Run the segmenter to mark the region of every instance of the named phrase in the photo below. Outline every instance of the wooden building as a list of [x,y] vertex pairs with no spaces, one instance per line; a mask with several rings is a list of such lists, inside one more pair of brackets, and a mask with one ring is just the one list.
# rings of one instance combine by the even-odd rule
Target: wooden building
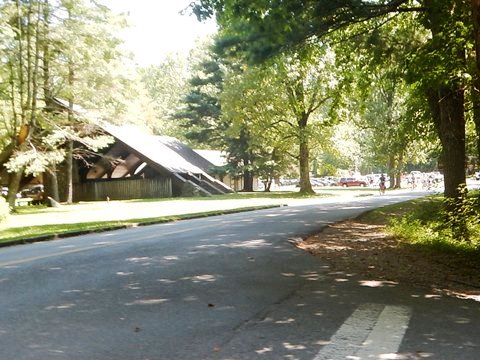
[[115,139],[114,143],[94,159],[93,166],[80,165],[78,181],[74,184],[74,201],[89,201],[94,200],[148,198],[191,196],[209,196],[213,194],[221,194],[233,192],[231,188],[209,174],[214,167],[212,163],[175,138],[148,134],[133,125],[117,126],[102,122],[99,126]]

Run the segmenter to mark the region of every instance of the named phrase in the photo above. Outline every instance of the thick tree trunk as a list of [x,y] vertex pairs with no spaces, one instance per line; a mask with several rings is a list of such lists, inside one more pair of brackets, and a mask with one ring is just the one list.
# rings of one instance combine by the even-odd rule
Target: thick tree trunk
[[298,121],[299,131],[299,166],[300,180],[299,184],[300,188],[300,193],[307,194],[315,194],[310,181],[310,151],[308,141],[307,128],[308,118],[308,114],[303,113]]
[[464,94],[462,89],[453,89],[443,88],[437,91],[430,91],[429,96],[429,102],[436,128],[442,144],[442,152],[445,188],[444,193],[446,200],[446,222],[449,223],[455,239],[460,241],[464,240],[468,241],[469,237],[465,216],[457,216],[461,213],[464,202],[462,200],[466,193],[465,188],[461,186],[466,183],[465,164],[465,129],[464,106]]
[[465,129],[464,106],[464,99],[463,90],[459,89],[455,90],[444,88],[438,91],[432,90],[429,94],[429,103],[433,118],[442,146],[442,154],[444,174],[444,180],[445,188],[444,195],[449,198],[456,198],[460,195],[459,188],[461,185],[466,183],[465,166],[465,157],[466,153],[465,146]]
[[51,169],[47,169],[47,170],[44,174],[44,179],[45,191],[46,195],[54,199],[55,201],[60,202],[59,190],[57,174],[56,173],[56,166],[57,165],[53,164]]
[[245,171],[243,175],[243,182],[244,182],[242,191],[248,192],[252,192],[254,191],[253,186],[253,181],[254,179],[252,173],[249,171]]
[[476,132],[477,159],[480,163],[480,0],[471,0],[472,15],[473,25],[473,34],[475,46],[476,65],[476,69],[474,77],[472,92],[473,116]]
[[10,174],[9,178],[8,191],[7,201],[11,209],[14,209],[16,205],[16,196],[19,190],[23,174],[23,169]]
[[466,183],[465,165],[466,155],[465,132],[464,103],[464,97],[463,90],[459,89],[453,90],[444,88],[439,91],[440,117],[440,138],[443,149],[445,196],[449,198],[457,198],[460,194],[459,187]]
[[[466,153],[465,142],[464,91],[461,86],[454,83],[447,86],[442,86],[428,91],[428,97],[434,123],[442,145],[442,152],[444,164],[444,179],[445,189],[444,194],[446,198],[456,199],[461,195],[459,187],[466,183],[465,166],[465,157]],[[445,2],[441,5],[434,1],[430,0],[424,2],[428,9],[427,13],[430,27],[433,37],[440,36],[443,32],[442,25],[446,16],[451,16],[449,15],[453,10],[454,4],[450,2]],[[465,58],[464,49],[460,47],[456,55],[459,62],[464,62]],[[445,46],[444,43],[438,46]]]
[[300,192],[307,194],[313,194],[315,193],[312,187],[310,180],[310,172],[309,149],[308,144],[304,141],[300,142],[299,157],[300,184]]
[[476,141],[477,159],[477,164],[480,163],[480,75],[476,73],[476,79],[473,84],[472,91],[472,96],[471,98],[473,110],[472,115],[475,126]]

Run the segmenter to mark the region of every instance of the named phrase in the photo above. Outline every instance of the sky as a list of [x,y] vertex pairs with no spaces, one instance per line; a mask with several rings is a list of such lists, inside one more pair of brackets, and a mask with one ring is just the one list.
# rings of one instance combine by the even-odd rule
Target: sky
[[142,66],[160,63],[168,53],[177,53],[186,54],[194,47],[197,40],[215,32],[216,28],[214,20],[204,23],[199,23],[194,15],[179,15],[180,11],[186,8],[194,0],[103,0],[102,2],[115,12],[121,12],[128,13],[130,27],[120,35],[126,41],[125,47],[134,53],[138,64]]

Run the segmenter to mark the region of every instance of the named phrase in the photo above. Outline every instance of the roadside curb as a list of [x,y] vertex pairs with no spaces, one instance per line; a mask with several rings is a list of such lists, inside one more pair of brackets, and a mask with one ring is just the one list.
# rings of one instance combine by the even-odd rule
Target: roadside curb
[[26,238],[3,242],[0,243],[0,248],[18,245],[29,244],[37,242],[49,241],[84,235],[131,228],[142,226],[146,226],[173,222],[178,221],[197,219],[215,216],[225,215],[259,210],[263,210],[288,206],[287,204],[282,204],[280,205],[267,205],[230,209],[212,211],[201,213],[196,213],[190,214],[165,216],[161,218],[141,221],[137,223],[133,223],[121,225],[116,225],[106,226],[105,228],[86,230],[81,230],[69,232],[50,234]]

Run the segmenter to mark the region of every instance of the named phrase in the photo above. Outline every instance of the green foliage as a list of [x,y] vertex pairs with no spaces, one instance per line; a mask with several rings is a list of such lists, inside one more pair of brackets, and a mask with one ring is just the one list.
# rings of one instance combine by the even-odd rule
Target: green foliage
[[189,70],[187,59],[178,55],[168,55],[164,61],[157,65],[152,65],[145,68],[139,69],[139,81],[137,81],[138,90],[128,108],[126,116],[123,116],[122,123],[129,122],[140,122],[141,125],[149,127],[153,133],[163,135],[173,136],[182,140],[184,139],[184,132],[179,123],[172,120],[180,109],[182,105],[182,99],[188,91],[188,78]]
[[[0,167],[15,175],[9,177],[13,187],[17,187],[22,175],[36,174],[53,169],[66,158],[82,158],[108,143],[87,120],[100,118],[98,114],[85,116],[85,111],[77,106],[81,103],[85,108],[96,109],[105,117],[117,112],[122,106],[120,99],[126,84],[125,74],[121,66],[123,58],[119,50],[120,41],[112,34],[124,24],[122,18],[114,16],[105,6],[87,0],[71,1],[54,1],[34,0],[30,1],[9,1],[0,3],[0,21],[1,25],[0,46],[2,50],[2,61],[0,65],[0,84],[9,84],[0,86]],[[10,192],[9,201],[13,207],[15,192]],[[74,142],[76,146],[74,151],[68,150]]]
[[253,62],[259,62],[272,57],[285,50],[297,49],[313,40],[323,37],[339,29],[377,17],[384,18],[390,13],[396,13],[398,9],[408,7],[409,2],[399,1],[364,2],[356,0],[335,1],[329,0],[277,1],[257,0],[253,1],[237,0],[197,0],[192,6],[193,12],[201,19],[215,15],[222,29],[229,39],[226,43],[229,49],[242,53],[246,58]]
[[196,58],[194,63],[191,64],[192,70],[191,76],[188,81],[189,85],[189,90],[183,98],[183,106],[179,107],[173,117],[179,123],[179,127],[183,128],[184,135],[191,142],[204,147],[213,148],[225,148],[224,136],[225,132],[229,125],[221,120],[221,115],[220,94],[223,87],[223,83],[225,75],[225,69],[222,65],[222,61],[209,45],[206,45],[203,56]]
[[[472,35],[479,26],[479,17],[473,14],[480,7],[474,2],[437,0],[425,1],[407,1],[309,0],[298,2],[255,0],[197,0],[191,7],[200,19],[215,15],[223,35],[223,52],[247,59],[252,63],[262,63],[279,55],[300,52],[317,42],[325,44],[332,35],[344,34],[334,42],[344,65],[345,90],[353,91],[354,99],[343,109],[333,106],[338,117],[361,116],[364,121],[359,128],[372,162],[381,163],[395,169],[394,173],[398,175],[406,161],[418,162],[423,159],[406,159],[411,154],[418,154],[417,148],[428,149],[423,154],[438,154],[438,142],[442,145],[443,168],[445,175],[445,195],[454,198],[458,193],[458,185],[464,183],[465,113],[478,106],[469,104],[464,97],[465,89],[473,88],[471,99],[476,99],[480,77],[479,42]],[[425,140],[434,128],[437,138],[429,144]],[[339,97],[332,103],[344,105],[348,103]],[[478,137],[480,125],[478,113],[475,117]],[[300,140],[309,134],[301,133]],[[354,71],[347,69],[352,63]],[[300,94],[299,87],[293,92]]]
[[[479,198],[479,194],[477,193],[469,197],[465,197],[462,201],[461,207],[457,207],[456,210],[463,209],[459,212],[454,212],[446,211],[443,205],[444,201],[443,197],[434,197],[418,203],[410,212],[397,219],[391,219],[388,228],[393,235],[406,240],[410,243],[443,250],[454,251],[476,251],[480,250],[480,226],[478,208]],[[458,226],[462,225],[462,231],[468,230],[468,241],[464,233],[461,234],[462,238],[459,238]]]
[[1,196],[0,197],[0,224],[6,221],[10,213],[10,208],[8,204],[5,199]]
[[459,189],[457,198],[446,198],[444,207],[445,215],[445,222],[441,228],[441,229],[449,232],[451,237],[458,241],[471,242],[476,246],[480,247],[480,192],[475,192],[470,195],[466,186],[463,186]]

